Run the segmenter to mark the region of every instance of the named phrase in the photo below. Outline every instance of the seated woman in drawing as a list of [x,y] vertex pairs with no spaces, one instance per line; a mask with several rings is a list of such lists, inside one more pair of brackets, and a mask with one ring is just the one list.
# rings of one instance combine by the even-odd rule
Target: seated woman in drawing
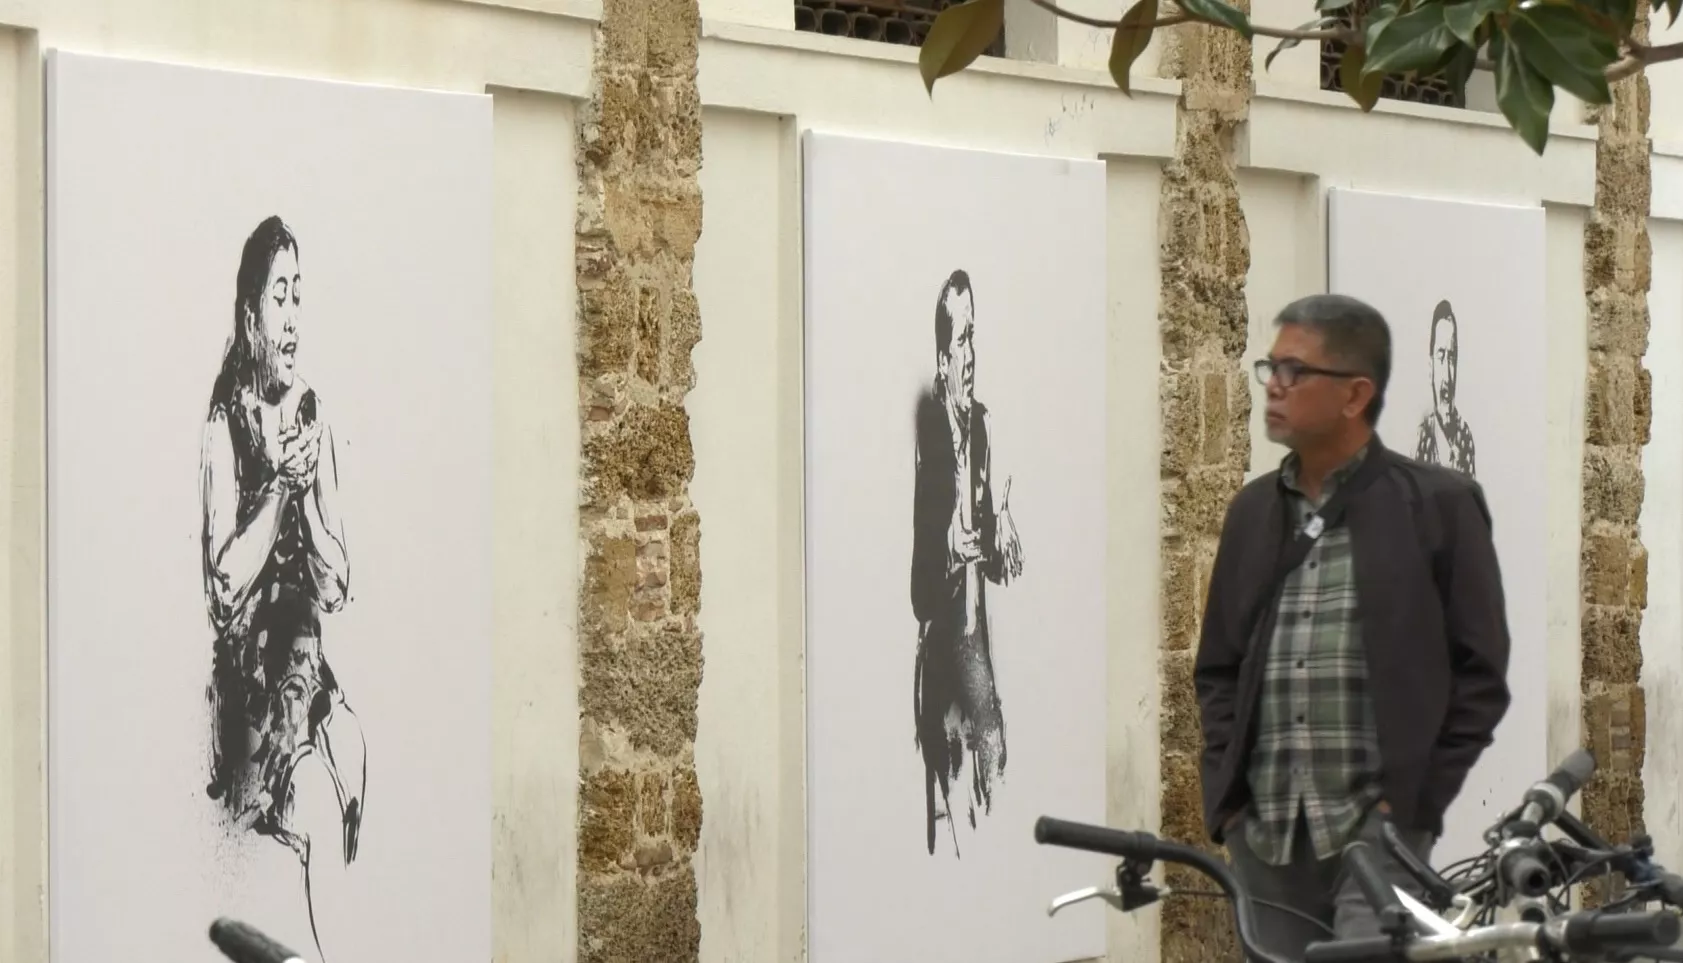
[[261,222],[245,243],[237,277],[233,332],[210,403],[202,444],[203,556],[207,602],[216,637],[212,683],[208,691],[213,718],[211,797],[219,801],[232,827],[269,836],[293,848],[303,865],[305,892],[318,952],[324,943],[320,908],[339,903],[337,888],[356,853],[366,787],[363,736],[323,654],[320,616],[340,610],[347,600],[348,563],[338,510],[334,438],[320,400],[295,372],[301,299],[298,243],[278,216]]

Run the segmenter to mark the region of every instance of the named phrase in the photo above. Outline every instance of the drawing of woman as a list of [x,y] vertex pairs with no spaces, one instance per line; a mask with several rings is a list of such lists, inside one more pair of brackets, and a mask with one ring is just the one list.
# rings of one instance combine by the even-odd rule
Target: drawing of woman
[[202,452],[203,563],[207,606],[216,637],[209,697],[212,720],[210,797],[219,802],[233,828],[272,837],[295,850],[303,866],[305,893],[318,952],[324,940],[317,909],[334,904],[345,871],[356,856],[366,781],[364,736],[322,651],[321,616],[341,610],[348,597],[348,560],[339,512],[334,435],[319,397],[295,372],[302,295],[298,240],[278,216],[261,222],[245,243],[236,280],[233,332],[209,403]]

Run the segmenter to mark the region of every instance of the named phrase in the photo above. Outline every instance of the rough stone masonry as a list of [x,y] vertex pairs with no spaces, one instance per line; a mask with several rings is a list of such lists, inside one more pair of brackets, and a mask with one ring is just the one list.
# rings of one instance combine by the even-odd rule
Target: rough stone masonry
[[[1643,830],[1645,727],[1644,693],[1639,683],[1642,661],[1640,630],[1647,594],[1647,554],[1639,538],[1638,522],[1644,496],[1642,450],[1651,435],[1651,378],[1642,361],[1648,342],[1651,247],[1647,226],[1651,192],[1649,124],[1650,90],[1644,74],[1615,83],[1613,103],[1593,112],[1598,126],[1595,197],[1584,234],[1584,283],[1589,310],[1580,587],[1583,738],[1599,760],[1598,774],[1581,795],[1583,818],[1606,838],[1618,843]],[[1648,5],[1639,3],[1635,38],[1647,41]]]
[[578,355],[582,449],[580,522],[585,560],[579,611],[581,745],[578,856],[578,957],[581,963],[638,963],[698,960],[700,943],[696,878],[692,862],[699,841],[702,807],[693,762],[701,671],[699,520],[687,494],[695,461],[684,399],[694,382],[692,349],[701,336],[692,262],[701,227],[701,130],[697,80],[698,0],[604,0],[595,51],[592,99],[580,118],[578,162],[580,189],[576,244],[579,299]]
[[[1164,169],[1160,200],[1160,336],[1162,640],[1161,676],[1161,807],[1164,835],[1183,843],[1204,844],[1199,768],[1201,732],[1191,676],[1203,600],[1227,503],[1241,486],[1250,458],[1250,394],[1241,366],[1248,330],[1245,284],[1250,264],[1249,236],[1239,200],[1234,139],[1247,117],[1252,85],[1251,45],[1234,31],[1184,24],[1166,38],[1161,72],[1182,80],[1175,157]],[[1161,963],[1199,963],[1236,958],[1229,908],[1224,901],[1176,900],[1162,904]],[[1179,868],[1169,869],[1169,885],[1182,889],[1207,889],[1207,882]]]

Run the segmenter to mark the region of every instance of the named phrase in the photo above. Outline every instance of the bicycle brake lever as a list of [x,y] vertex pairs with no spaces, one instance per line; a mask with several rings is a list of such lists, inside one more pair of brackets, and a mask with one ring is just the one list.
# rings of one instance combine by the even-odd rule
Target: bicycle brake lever
[[[1404,890],[1396,889],[1396,896],[1408,911],[1415,929],[1425,936],[1450,937],[1461,935],[1463,929],[1438,914]],[[1465,900],[1465,897],[1458,894],[1458,898]]]
[[1458,930],[1465,930],[1469,926],[1477,911],[1477,905],[1467,894],[1457,894],[1453,899],[1451,908],[1454,912],[1454,916],[1449,918],[1452,925]]
[[1113,908],[1120,911],[1122,907],[1121,893],[1113,887],[1094,886],[1064,894],[1054,899],[1048,909],[1048,916],[1052,916],[1062,909],[1072,905],[1092,899],[1101,899]]

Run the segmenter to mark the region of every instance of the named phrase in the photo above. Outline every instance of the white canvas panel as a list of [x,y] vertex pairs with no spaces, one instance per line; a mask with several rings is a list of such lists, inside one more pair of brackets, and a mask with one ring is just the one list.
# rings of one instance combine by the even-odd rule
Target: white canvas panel
[[[1033,823],[1043,814],[1102,824],[1105,810],[1106,296],[1104,164],[921,146],[808,132],[804,146],[809,945],[813,963],[1047,963],[1103,955],[1105,907],[1095,900],[1047,918],[1053,896],[1107,880],[1112,863],[1099,857],[1035,845]],[[948,305],[952,337],[954,383],[972,385],[967,416],[937,392],[937,306]],[[928,773],[951,772],[948,738],[959,741],[963,764],[944,797]],[[968,295],[947,287],[956,270],[969,276]],[[929,820],[929,799],[957,818]]]
[[[1541,208],[1460,202],[1336,189],[1329,191],[1329,289],[1368,301],[1387,318],[1393,338],[1393,370],[1378,430],[1388,446],[1404,454],[1471,472],[1484,489],[1493,514],[1494,538],[1502,570],[1512,648],[1508,680],[1513,699],[1508,714],[1447,815],[1445,833],[1433,856],[1440,866],[1483,851],[1482,832],[1558,761],[1547,758],[1546,527],[1546,413],[1545,214]],[[1451,315],[1454,321],[1434,325],[1434,317]],[[1434,355],[1433,327],[1441,333]]]
[[[490,958],[491,114],[489,97],[328,83],[53,52],[48,67],[50,852],[52,963],[222,959],[206,936],[213,917],[237,917],[317,960],[302,860],[285,835],[308,833],[311,891],[326,960],[472,961]],[[230,807],[211,798],[213,744],[227,748]],[[228,739],[212,739],[211,693],[229,707]],[[240,328],[251,336],[219,384],[226,351]],[[354,859],[346,866],[345,812],[358,813]]]

